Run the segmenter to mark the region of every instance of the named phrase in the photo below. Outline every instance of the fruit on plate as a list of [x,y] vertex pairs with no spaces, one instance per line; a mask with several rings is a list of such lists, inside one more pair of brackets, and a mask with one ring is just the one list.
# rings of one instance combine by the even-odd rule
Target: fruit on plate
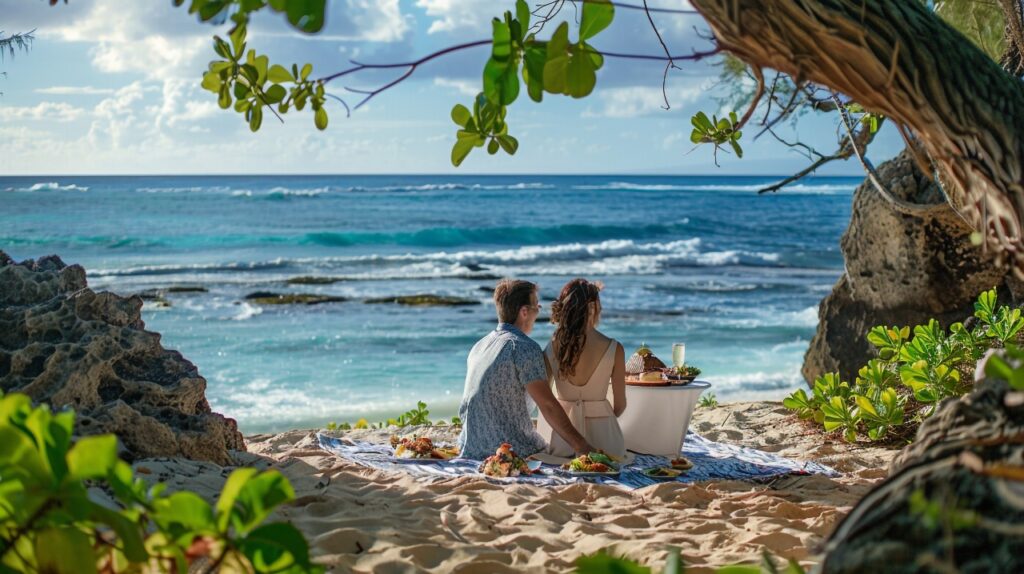
[[602,453],[593,452],[586,455],[582,455],[562,465],[562,469],[574,472],[616,473],[618,469],[612,458]]
[[670,460],[670,464],[672,468],[681,471],[685,471],[693,468],[694,464],[685,457],[673,458],[675,459]]
[[666,377],[673,380],[690,379],[694,379],[702,373],[701,369],[691,365],[683,364],[682,366],[676,367],[669,367],[665,369]]
[[653,371],[665,368],[666,364],[656,357],[651,350],[646,344],[642,344],[630,357],[626,363],[625,368],[626,375],[639,375],[644,372]]

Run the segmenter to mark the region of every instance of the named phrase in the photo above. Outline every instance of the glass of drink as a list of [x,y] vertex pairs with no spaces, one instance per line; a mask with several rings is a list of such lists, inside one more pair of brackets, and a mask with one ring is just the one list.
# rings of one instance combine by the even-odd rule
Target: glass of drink
[[685,364],[685,344],[680,342],[678,343],[674,343],[672,347],[672,357],[673,365],[678,368]]

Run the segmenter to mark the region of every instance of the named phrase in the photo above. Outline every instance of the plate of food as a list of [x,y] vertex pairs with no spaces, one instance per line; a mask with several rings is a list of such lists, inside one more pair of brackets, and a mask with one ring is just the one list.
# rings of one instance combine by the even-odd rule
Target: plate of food
[[562,472],[573,476],[618,476],[620,473],[620,469],[617,463],[610,457],[602,453],[593,452],[586,455],[582,455],[561,466]]
[[670,465],[672,469],[678,470],[684,472],[689,470],[693,468],[694,464],[688,459],[682,456],[670,460]]
[[497,478],[509,478],[524,475],[529,475],[540,470],[541,461],[527,461],[515,453],[509,443],[504,443],[497,449],[495,454],[485,459],[478,470],[487,476]]
[[701,369],[694,366],[683,364],[682,366],[676,367],[669,367],[664,370],[665,378],[672,384],[687,384],[694,381],[701,373]]
[[436,445],[430,438],[417,436],[407,437],[392,436],[390,440],[391,445],[394,449],[393,462],[404,463],[415,463],[427,460],[449,460],[458,456],[458,449],[449,445]]
[[672,383],[664,376],[663,372],[666,367],[665,363],[655,356],[651,349],[643,343],[630,357],[625,365],[626,384],[637,386],[664,386]]
[[648,477],[657,480],[674,480],[683,474],[683,471],[674,468],[666,467],[652,467],[641,472]]

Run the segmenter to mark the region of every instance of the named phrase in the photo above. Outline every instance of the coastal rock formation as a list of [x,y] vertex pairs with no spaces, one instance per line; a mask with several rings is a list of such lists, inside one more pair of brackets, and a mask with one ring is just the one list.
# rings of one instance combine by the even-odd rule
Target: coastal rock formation
[[452,296],[447,296],[428,294],[419,294],[415,295],[409,295],[385,297],[365,299],[363,303],[370,304],[386,304],[390,303],[411,306],[459,306],[478,305],[481,303],[476,300]]
[[137,296],[125,298],[108,292],[96,293],[87,287],[85,270],[79,265],[66,266],[58,257],[52,256],[16,263],[0,250],[0,391],[26,393],[36,403],[47,403],[56,409],[72,406],[77,412],[76,435],[117,434],[127,457],[179,456],[225,464],[232,462],[228,450],[246,450],[235,421],[212,412],[205,396],[206,382],[194,365],[176,352],[162,348],[159,334],[147,331],[140,315],[142,300]]
[[1021,290],[1019,284],[1007,270],[998,270],[982,252],[970,242],[971,229],[945,201],[941,189],[920,172],[907,150],[879,167],[879,176],[899,204],[889,203],[867,180],[854,192],[851,222],[841,241],[846,270],[819,308],[819,324],[805,357],[802,374],[809,383],[824,373],[838,371],[844,380],[853,381],[859,368],[875,356],[865,336],[877,324],[913,326],[935,318],[945,327],[973,314],[973,302],[981,291],[997,286],[1001,301],[1013,301]]
[[293,293],[253,292],[245,296],[245,299],[250,302],[261,305],[287,305],[298,304],[311,305],[324,303],[341,302],[347,301],[346,297],[315,294]]
[[916,440],[893,459],[891,477],[867,494],[837,527],[826,544],[827,555],[821,569],[826,573],[892,572],[1024,572],[1024,556],[1020,545],[1024,537],[1024,393],[1010,390],[1005,381],[986,380],[968,396],[944,403],[918,430]]

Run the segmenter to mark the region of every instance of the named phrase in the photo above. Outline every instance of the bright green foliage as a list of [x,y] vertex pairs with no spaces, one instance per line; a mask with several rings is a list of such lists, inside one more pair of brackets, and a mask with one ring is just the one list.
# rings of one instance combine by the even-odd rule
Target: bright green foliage
[[[197,14],[201,21],[220,21],[232,11],[231,18],[234,23],[244,25],[248,23],[250,14],[268,6],[275,12],[284,13],[290,24],[301,32],[314,33],[321,31],[325,21],[326,0],[190,0],[189,14]],[[182,6],[186,0],[172,0],[175,6]]]
[[451,159],[454,166],[459,166],[474,147],[482,147],[489,142],[488,151],[493,156],[499,149],[503,149],[512,156],[518,148],[518,140],[508,134],[508,127],[505,122],[506,106],[494,104],[484,93],[480,93],[474,101],[472,112],[460,104],[454,107],[451,114],[453,121],[462,128],[457,131],[457,138],[452,150]]
[[[822,424],[826,431],[838,431],[851,443],[864,433],[869,440],[879,440],[910,423],[918,424],[923,417],[930,415],[938,401],[964,394],[968,389],[976,362],[993,346],[1007,346],[1009,354],[1016,352],[1009,343],[1019,340],[1024,323],[1020,309],[997,305],[997,292],[993,289],[980,294],[975,307],[976,327],[968,329],[961,323],[952,324],[948,334],[935,319],[914,328],[912,338],[910,328],[878,326],[870,330],[866,338],[876,349],[879,356],[860,369],[854,387],[840,381],[837,373],[829,373],[815,380],[811,396],[801,388],[783,400],[783,404],[804,419],[812,419]],[[998,360],[989,364],[1004,378],[1024,388],[1024,368],[1019,374]],[[908,408],[916,415],[908,419]]]
[[1024,351],[1019,347],[1012,345],[1008,345],[1005,350],[1007,355],[1019,365],[1015,367],[999,356],[992,356],[985,362],[985,375],[1006,380],[1013,389],[1020,391],[1024,391]]
[[727,144],[731,147],[738,157],[742,157],[742,149],[739,144],[742,133],[736,112],[730,112],[728,118],[717,118],[714,114],[710,120],[704,112],[699,112],[690,119],[694,128],[691,134],[691,141],[696,144],[709,143],[714,144],[716,154],[720,147]]
[[365,419],[360,419],[355,424],[330,422],[326,425],[326,430],[344,430],[378,428],[385,428],[389,426],[421,426],[425,425],[446,426],[461,426],[463,421],[457,416],[452,416],[449,422],[441,420],[433,423],[430,419],[426,403],[418,401],[416,407],[400,415],[396,418],[392,418],[372,424]]
[[716,408],[719,404],[716,397],[714,393],[708,393],[701,396],[698,402],[698,406],[704,408]]
[[[165,495],[163,483],[149,488],[116,453],[117,444],[114,435],[98,435],[72,442],[73,411],[52,414],[46,405],[33,408],[28,397],[19,393],[0,397],[0,524],[0,572],[88,573],[93,572],[136,572],[142,569],[186,571],[198,559],[205,558],[213,571],[219,565],[249,572],[323,572],[323,568],[310,562],[307,542],[294,526],[283,523],[261,524],[276,507],[295,498],[288,480],[276,471],[236,470],[229,478],[215,508],[190,491]],[[87,493],[88,486],[105,486],[120,506],[117,510],[95,502]]]
[[230,44],[218,36],[214,36],[214,51],[224,59],[210,62],[209,69],[203,76],[202,87],[211,92],[218,94],[218,104],[223,110],[233,106],[236,112],[243,114],[252,131],[258,131],[261,127],[265,110],[283,115],[293,108],[300,111],[309,103],[314,113],[314,123],[319,130],[326,129],[328,122],[327,112],[324,107],[326,96],[322,82],[309,80],[313,65],[305,64],[301,69],[293,63],[290,70],[278,64],[270,65],[268,56],[258,55],[251,49],[246,52],[246,27],[244,23],[236,26],[229,36]]
[[535,34],[530,34],[530,8],[525,0],[517,0],[515,13],[506,10],[503,17],[492,19],[492,53],[484,67],[482,78],[483,91],[475,99],[472,112],[460,103],[452,109],[451,117],[459,127],[451,155],[452,165],[459,166],[474,148],[486,146],[489,154],[496,154],[500,149],[512,156],[518,148],[518,141],[508,134],[508,127],[505,121],[508,106],[515,102],[521,91],[520,76],[530,98],[537,102],[542,101],[544,92],[580,98],[590,95],[596,84],[596,73],[603,65],[604,57],[587,42],[610,25],[614,17],[614,7],[609,0],[589,0],[583,5],[576,42],[571,40],[569,22],[562,22],[547,41],[537,39]]

